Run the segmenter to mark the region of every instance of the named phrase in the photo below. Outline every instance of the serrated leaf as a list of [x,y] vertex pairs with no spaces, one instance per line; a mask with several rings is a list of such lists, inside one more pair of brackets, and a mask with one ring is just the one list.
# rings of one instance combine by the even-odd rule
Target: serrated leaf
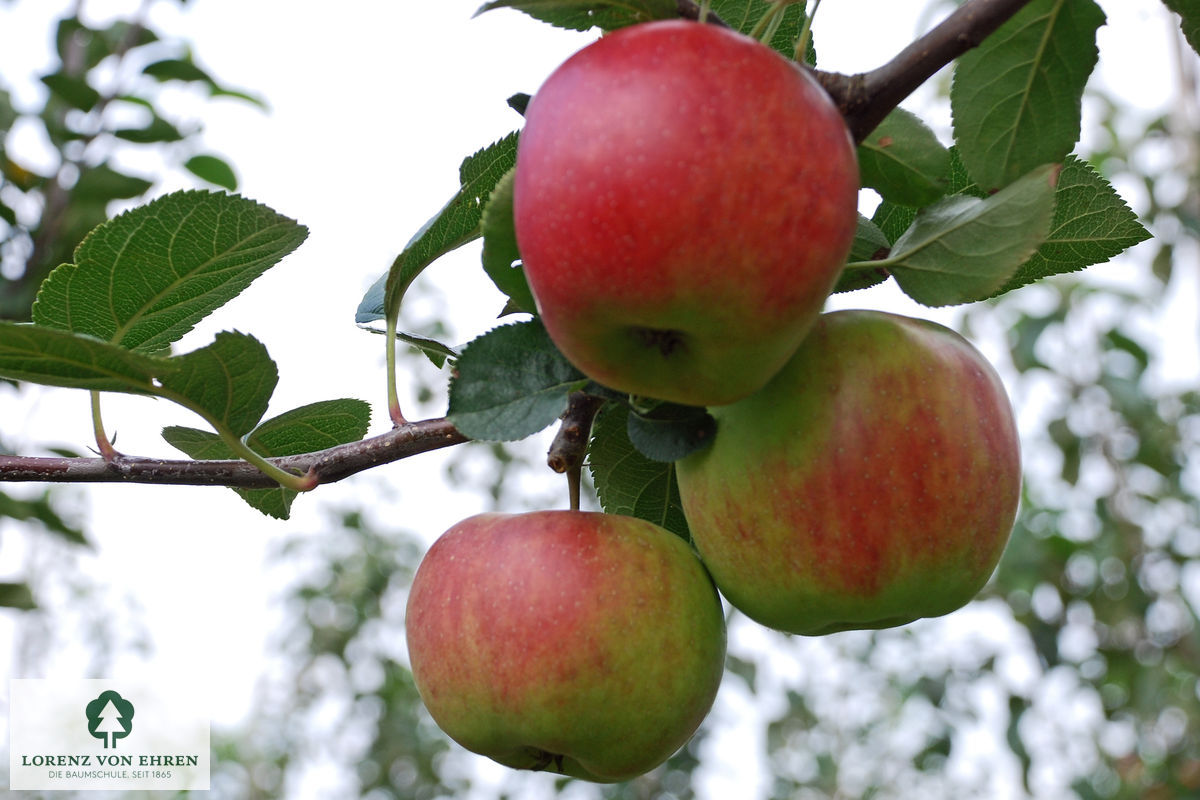
[[142,394],[152,392],[154,378],[167,374],[175,368],[169,361],[132,352],[92,337],[29,324],[0,321],[0,376],[46,385],[93,390]]
[[538,320],[497,327],[469,343],[456,363],[456,375],[450,384],[448,417],[458,430],[470,438],[491,441],[513,441],[532,435],[553,423],[566,409],[569,394],[585,385],[588,380],[561,355]]
[[1093,0],[1034,0],[976,48],[961,56],[956,67],[950,94],[955,140],[970,175],[986,191],[1002,187],[1039,165],[1061,161],[1071,152],[1080,135],[1082,91],[1097,61],[1096,32],[1106,17]]
[[1180,16],[1181,22],[1180,27],[1187,41],[1196,52],[1200,53],[1200,0],[1163,0],[1168,8]]
[[594,424],[587,460],[602,508],[609,513],[629,515],[653,522],[690,541],[690,534],[680,501],[673,463],[653,461],[640,453],[630,441],[627,433],[629,408],[622,404],[610,403],[600,412]]
[[367,433],[370,421],[370,405],[357,399],[336,399],[309,404],[283,413],[260,424],[246,439],[248,445],[257,452],[272,458],[314,452],[347,443],[361,440]]
[[930,306],[942,306],[970,302],[991,296],[1003,287],[1046,239],[1054,213],[1055,181],[1059,168],[1056,164],[1039,168],[987,199],[958,195],[921,210],[910,228],[897,240],[886,263],[903,291],[919,303]]
[[386,318],[388,308],[396,309],[412,281],[428,266],[442,256],[479,237],[483,209],[496,184],[515,164],[518,134],[514,132],[467,158],[460,165],[460,191],[417,232],[394,261],[386,276],[382,304],[368,303],[375,296],[370,290],[360,303],[355,320],[360,324]]
[[664,462],[674,462],[710,444],[716,432],[716,421],[705,409],[668,403],[662,403],[645,414],[632,412],[627,417],[627,434],[631,443],[642,455],[653,461]]
[[510,8],[523,12],[536,19],[564,29],[580,31],[587,31],[593,28],[609,31],[622,27],[658,19],[670,19],[678,16],[678,10],[673,0],[494,0],[481,6],[475,15],[500,8]]
[[897,107],[883,121],[857,148],[862,184],[875,190],[884,198],[894,203],[919,207],[932,203],[947,193],[949,183],[950,153],[920,118],[908,111]]
[[185,164],[185,168],[201,179],[230,191],[236,191],[238,183],[236,175],[232,167],[225,161],[217,156],[202,154],[191,157]]
[[75,263],[58,266],[43,283],[33,307],[33,320],[40,325],[86,334],[141,352],[160,353],[193,328],[195,324],[244,290],[251,282],[297,247],[308,234],[304,227],[264,206],[239,196],[197,191],[185,191],[167,195],[112,219],[95,228],[75,251]]
[[259,421],[265,412],[278,380],[277,368],[264,346],[254,337],[237,332],[217,333],[213,343],[203,348],[171,359],[178,369],[161,380],[162,387],[175,402],[185,401],[186,406],[204,415],[212,424],[227,429],[237,436],[246,435]]
[[1054,217],[1046,240],[1029,260],[1023,264],[1000,292],[1008,291],[1047,277],[1081,270],[1089,266],[1107,261],[1128,248],[1150,238],[1150,234],[1108,182],[1084,161],[1070,157],[1058,177]]
[[7,582],[0,582],[0,607],[22,610],[32,610],[38,607],[29,586],[25,583]]
[[[711,10],[734,29],[749,36],[763,17],[771,10],[772,4],[769,0],[711,0]],[[789,59],[793,57],[797,40],[805,19],[804,3],[794,3],[785,7],[776,22],[776,27],[768,41],[768,45]],[[816,60],[811,38],[806,55],[806,64],[815,65]]]
[[903,206],[885,201],[880,203],[872,217],[871,221],[884,235],[890,243],[896,241],[911,225],[916,216],[918,209],[908,206]]
[[482,216],[482,234],[483,238],[482,263],[485,271],[499,290],[508,297],[512,306],[517,310],[529,313],[536,313],[536,305],[521,265],[514,266],[520,259],[513,218],[514,170],[509,171],[496,185],[491,194]]
[[[340,399],[314,403],[291,410],[265,421],[246,437],[247,444],[256,452],[268,458],[313,452],[362,439],[368,430],[370,413],[368,404],[354,399]],[[235,458],[234,454],[218,436],[210,432],[179,426],[171,426],[162,431],[165,440],[194,459],[206,460]],[[282,487],[265,489],[233,489],[247,503],[259,511],[275,518],[286,519],[290,516],[290,507],[298,493]]]

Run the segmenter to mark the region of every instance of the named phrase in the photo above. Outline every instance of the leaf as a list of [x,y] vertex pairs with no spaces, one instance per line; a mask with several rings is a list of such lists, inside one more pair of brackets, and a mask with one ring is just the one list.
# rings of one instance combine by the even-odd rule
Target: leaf
[[946,199],[921,211],[910,228],[896,241],[890,257],[884,262],[892,272],[903,291],[919,303],[930,306],[940,306],[971,302],[992,296],[1010,280],[1016,271],[1046,239],[1054,213],[1055,181],[1059,168],[1056,164],[1039,168],[985,200],[961,195]]
[[499,8],[510,8],[523,12],[536,19],[569,30],[586,31],[596,27],[608,31],[635,24],[660,19],[670,19],[678,16],[677,5],[671,0],[493,0],[479,8],[475,16]]
[[262,423],[246,438],[247,443],[254,451],[272,458],[309,453],[360,440],[367,434],[370,421],[370,405],[357,399],[338,399],[313,403],[285,412]]
[[[313,403],[288,411],[264,422],[246,437],[247,444],[257,453],[270,458],[313,452],[363,439],[368,429],[370,413],[369,404],[351,398]],[[235,458],[228,446],[215,433],[179,426],[172,426],[163,430],[164,439],[193,459],[220,460]],[[247,503],[264,514],[281,519],[289,518],[291,505],[298,493],[282,487],[265,489],[233,489]]]
[[212,83],[212,78],[202,69],[189,59],[163,59],[146,65],[142,70],[144,74],[163,82],[174,80],[189,82],[195,82]]
[[862,184],[875,190],[884,198],[894,203],[920,207],[930,204],[946,194],[949,180],[950,153],[918,116],[899,107],[891,112],[857,149]]
[[500,291],[508,297],[515,308],[528,313],[536,313],[536,305],[522,267],[513,265],[520,260],[513,218],[514,169],[509,171],[496,185],[483,212],[482,221],[482,234],[483,238],[482,263],[485,271]]
[[837,293],[868,288],[883,282],[888,278],[890,273],[884,268],[871,266],[869,262],[886,258],[890,251],[891,243],[879,227],[872,221],[859,214],[858,224],[848,260],[861,265],[843,270],[832,292]]
[[86,112],[91,111],[100,101],[100,93],[88,84],[85,79],[60,73],[54,73],[41,77],[42,83],[48,87],[53,94],[73,108]]
[[955,140],[963,161],[975,182],[988,191],[1002,187],[1041,164],[1062,162],[1080,136],[1081,95],[1098,58],[1095,33],[1106,17],[1093,0],[1034,0],[981,44],[960,57],[952,79],[951,100]]
[[[913,207],[894,204],[884,200],[877,208],[871,219],[872,223],[882,232],[889,242],[894,242],[909,228],[916,217],[918,209]],[[856,243],[858,235],[856,231]]]
[[86,202],[105,203],[118,199],[131,199],[145,194],[153,185],[152,181],[118,172],[105,163],[83,170],[71,191],[72,197]]
[[566,409],[569,394],[587,384],[587,379],[561,355],[538,320],[497,327],[469,343],[456,363],[456,375],[450,384],[448,417],[458,430],[470,438],[491,441],[513,441],[532,435],[554,422]]
[[1163,0],[1168,8],[1180,16],[1180,27],[1186,39],[1193,49],[1200,54],[1200,0]]
[[255,279],[297,247],[307,235],[306,228],[264,206],[239,196],[188,190],[168,195],[120,215],[95,228],[75,251],[75,263],[60,265],[43,283],[32,311],[37,324],[93,336],[143,353],[161,353],[204,318],[244,290]]
[[386,278],[384,304],[379,307],[365,307],[361,302],[355,319],[360,322],[386,318],[388,308],[396,309],[412,281],[430,264],[441,256],[479,237],[483,209],[492,191],[501,178],[515,166],[517,136],[515,132],[465,159],[460,166],[460,190],[446,205],[417,232],[393,263]]
[[217,156],[200,154],[192,157],[184,164],[185,168],[201,179],[230,191],[236,191],[238,183],[236,175],[232,167],[225,161]]
[[32,610],[38,607],[30,588],[26,583],[0,582],[0,607],[24,610]]
[[703,408],[667,403],[662,403],[646,413],[631,412],[627,418],[627,434],[631,443],[639,453],[653,461],[674,462],[710,444],[716,432],[716,420]]
[[1089,266],[1107,261],[1126,249],[1150,238],[1150,234],[1108,182],[1084,161],[1071,156],[1058,177],[1054,217],[1046,240],[1029,260],[1022,265],[1001,291],[1008,291],[1050,276],[1081,270]]
[[[757,24],[771,9],[772,3],[767,0],[711,0],[711,10],[733,28],[746,35],[751,34]],[[785,8],[777,22],[777,27],[767,43],[774,49],[789,59],[793,57],[796,43],[805,18],[804,3],[793,3]],[[805,61],[814,66],[816,61],[811,39]]]
[[595,421],[587,461],[602,508],[609,513],[629,515],[653,522],[688,540],[690,535],[679,495],[673,463],[654,461],[639,453],[627,435],[629,408],[621,403],[609,403],[600,413]]
[[175,368],[168,361],[129,351],[91,337],[25,323],[0,322],[0,376],[46,385],[93,390],[142,394],[152,392],[154,378],[167,374]]
[[0,517],[7,517],[26,522],[37,521],[48,531],[58,535],[71,543],[85,545],[89,544],[83,532],[66,521],[55,511],[50,502],[51,493],[48,489],[34,499],[16,499],[0,491]]
[[142,128],[122,128],[112,131],[113,135],[126,141],[139,144],[145,144],[171,142],[179,141],[185,138],[184,134],[174,125],[161,117],[154,115],[150,122]]
[[215,426],[227,429],[237,436],[246,435],[259,421],[265,412],[278,380],[277,368],[264,347],[255,337],[237,332],[217,333],[213,344],[170,360],[178,369],[162,380],[164,395],[200,413]]

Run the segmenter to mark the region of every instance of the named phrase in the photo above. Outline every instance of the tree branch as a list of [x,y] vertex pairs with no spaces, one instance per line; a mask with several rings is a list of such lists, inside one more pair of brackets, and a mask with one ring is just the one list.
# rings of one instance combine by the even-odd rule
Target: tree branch
[[[250,464],[237,460],[163,460],[118,454],[113,459],[93,458],[0,456],[0,481],[28,481],[74,483],[97,483],[106,482],[235,487],[240,488],[276,488],[279,484]],[[411,456],[468,441],[448,420],[440,418],[408,423],[378,436],[312,453],[267,459],[282,469],[315,478],[315,485],[335,482],[362,471]]]
[[838,105],[856,141],[861,142],[903,100],[939,70],[959,56],[978,45],[1031,1],[1029,0],[969,0],[942,22],[903,50],[887,63],[869,72],[852,75],[815,71],[814,75]]

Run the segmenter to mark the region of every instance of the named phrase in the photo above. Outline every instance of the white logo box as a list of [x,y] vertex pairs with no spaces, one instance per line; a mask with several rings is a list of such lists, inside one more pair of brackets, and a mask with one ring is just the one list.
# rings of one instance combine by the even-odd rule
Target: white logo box
[[11,679],[9,683],[9,789],[16,790],[203,790],[209,789],[211,755],[208,696],[193,682],[170,677],[141,676],[136,679]]

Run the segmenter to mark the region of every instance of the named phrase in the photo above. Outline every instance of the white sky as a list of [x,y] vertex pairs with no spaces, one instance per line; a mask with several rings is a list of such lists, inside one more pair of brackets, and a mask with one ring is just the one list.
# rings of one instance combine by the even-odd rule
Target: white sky
[[[508,10],[471,18],[477,4],[466,0],[418,3],[347,0],[336,5],[276,0],[195,0],[184,9],[169,1],[154,5],[154,28],[193,42],[198,62],[219,80],[266,97],[270,114],[233,101],[180,105],[183,115],[202,114],[207,149],[228,156],[241,177],[241,192],[309,225],[308,242],[184,341],[184,348],[204,345],[218,329],[237,328],[261,338],[279,365],[281,380],[269,415],[312,401],[341,396],[369,399],[375,409],[372,434],[386,430],[381,339],[355,329],[352,316],[363,291],[388,265],[407,239],[456,189],[461,158],[519,126],[519,118],[503,102],[514,92],[533,92],[553,67],[592,37],[560,31]],[[274,611],[261,575],[264,547],[294,530],[313,530],[320,521],[313,498],[300,498],[290,524],[267,520],[222,489],[100,486],[75,490],[89,509],[88,527],[100,547],[85,566],[97,579],[137,598],[158,648],[149,669],[200,668],[214,687],[216,721],[236,722],[250,697]],[[1102,78],[1120,94],[1150,108],[1165,108],[1175,93],[1166,27],[1154,4],[1105,0],[1111,24],[1101,31]],[[822,6],[815,33],[823,68],[853,73],[876,66],[913,38],[924,1],[828,0]],[[376,476],[318,490],[318,497],[359,496],[380,479],[400,487],[404,504],[386,507],[399,527],[422,531],[430,539],[480,505],[475,497],[448,494],[433,456],[424,456],[375,471]],[[50,64],[50,22],[69,4],[64,0],[19,0],[14,6],[0,5],[0,81],[31,104],[42,89],[26,77]],[[91,442],[86,393],[32,389],[20,404],[0,395],[0,417],[6,437],[21,433],[27,443],[60,442],[83,448]],[[477,266],[477,248],[471,247],[433,267],[426,277],[449,293],[463,340],[489,326],[498,298]],[[104,416],[124,452],[176,456],[157,434],[163,424],[196,424],[185,412],[152,401],[109,397]],[[930,316],[888,290],[839,298],[839,304],[882,306]],[[0,577],[18,569],[31,544],[6,535],[0,548]],[[90,0],[86,6],[95,19],[139,5],[133,0]],[[0,617],[0,678],[8,670],[13,627]],[[67,674],[78,666],[65,660],[54,668]]]

